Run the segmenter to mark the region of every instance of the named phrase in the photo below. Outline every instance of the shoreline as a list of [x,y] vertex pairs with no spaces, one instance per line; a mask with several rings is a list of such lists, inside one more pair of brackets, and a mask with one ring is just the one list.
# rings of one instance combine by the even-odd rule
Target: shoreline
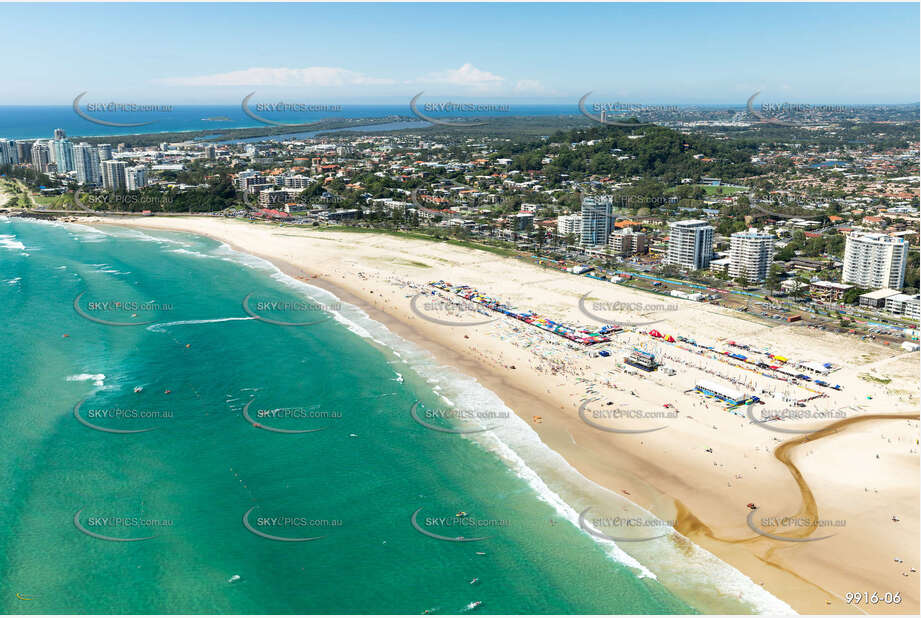
[[[366,289],[370,280],[327,271],[322,262],[309,265],[273,250],[245,246],[247,240],[233,234],[254,229],[272,238],[281,235],[328,241],[338,233],[316,233],[309,229],[298,235],[297,229],[218,221],[209,230],[207,221],[190,220],[155,223],[149,220],[115,221],[100,219],[98,223],[196,233],[224,243],[241,252],[266,259],[288,275],[331,292],[345,302],[356,306],[399,336],[432,353],[437,361],[473,378],[494,393],[540,436],[542,443],[560,455],[583,476],[615,493],[629,494],[630,500],[665,520],[677,520],[676,531],[747,575],[776,597],[788,602],[796,611],[812,613],[859,613],[816,580],[835,580],[827,573],[803,575],[796,563],[805,561],[807,573],[823,560],[800,549],[812,543],[779,543],[743,532],[743,526],[731,524],[694,500],[701,494],[726,502],[715,488],[706,487],[706,468],[697,467],[694,474],[676,474],[670,463],[683,464],[681,457],[658,457],[624,436],[613,436],[589,429],[579,418],[574,400],[529,375],[527,353],[501,346],[492,347],[492,363],[485,362],[473,349],[465,349],[466,336],[460,339],[448,329],[427,324],[394,306],[397,296],[382,294],[382,284]],[[788,515],[796,509],[800,488],[780,461],[770,480],[780,486],[768,504],[786,507]],[[902,591],[904,601],[899,610],[911,613],[918,592]],[[561,275],[544,271],[533,265],[518,265],[548,279]],[[474,329],[466,329],[472,342],[487,343]],[[347,238],[355,244],[373,244],[378,238]],[[493,263],[508,259],[485,253],[482,261]],[[331,261],[348,270],[342,262],[348,260],[348,251]],[[862,589],[851,582],[840,590],[865,589],[872,585],[862,581]],[[521,409],[543,419],[540,424],[531,423]],[[788,557],[788,553],[806,553],[808,559]],[[826,570],[837,566],[839,557],[832,557]],[[893,607],[867,608],[891,613]],[[482,253],[454,248],[452,252]],[[213,228],[236,226],[223,232]],[[878,421],[867,421],[863,424],[879,425]]]
[[[178,139],[182,139],[184,134],[193,133],[227,131],[249,131],[262,128],[270,129],[274,127],[254,122],[251,126],[223,127],[208,127],[159,131],[151,131],[139,133],[128,133],[87,135],[83,134],[70,136],[71,139],[103,139],[151,137],[174,136]],[[328,122],[339,123],[353,120],[373,123],[369,125],[347,126],[328,129],[319,129],[320,132],[360,129],[367,129],[378,124],[387,124],[393,122],[415,122],[419,120],[408,116],[394,120],[387,117],[378,116],[337,119],[332,118],[309,122],[302,125],[291,125],[292,131],[268,134],[264,136],[244,137],[238,139],[258,139],[262,137],[268,138],[309,132],[314,125]],[[21,137],[9,138],[18,141],[40,140],[48,139],[46,135],[35,137]],[[205,121],[200,122],[212,122],[217,123],[234,121]],[[72,106],[62,106],[70,110]],[[231,142],[238,138],[231,138]]]

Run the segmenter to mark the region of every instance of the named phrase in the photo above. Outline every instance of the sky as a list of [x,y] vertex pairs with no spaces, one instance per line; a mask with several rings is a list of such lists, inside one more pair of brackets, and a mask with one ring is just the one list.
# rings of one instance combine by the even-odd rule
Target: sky
[[742,104],[757,90],[760,102],[821,103],[911,103],[919,101],[919,4],[752,4],[541,4],[205,4],[0,4],[4,58],[0,71],[0,105],[69,105],[79,92],[89,91],[86,100],[169,105],[238,103],[249,92],[258,91],[258,100],[351,104],[400,104],[420,92],[454,102],[570,103],[592,90],[592,99],[641,104]]

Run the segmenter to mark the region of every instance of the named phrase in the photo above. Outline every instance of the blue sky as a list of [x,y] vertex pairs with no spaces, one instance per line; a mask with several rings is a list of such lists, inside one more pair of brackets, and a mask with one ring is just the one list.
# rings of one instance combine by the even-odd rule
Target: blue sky
[[68,105],[79,92],[90,91],[86,100],[170,104],[238,103],[247,92],[258,91],[258,99],[337,103],[402,103],[423,89],[428,97],[457,101],[569,102],[592,90],[592,99],[639,103],[743,103],[755,90],[763,91],[758,102],[845,103],[906,103],[919,101],[919,4],[510,4],[131,4],[0,5],[0,20],[7,59],[0,74],[0,105],[37,104]]

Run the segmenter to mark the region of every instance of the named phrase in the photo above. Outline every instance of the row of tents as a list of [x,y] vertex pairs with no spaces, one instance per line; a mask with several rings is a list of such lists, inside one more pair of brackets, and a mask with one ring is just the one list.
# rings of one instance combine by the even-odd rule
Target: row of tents
[[570,340],[583,345],[592,345],[611,341],[611,335],[623,329],[619,325],[606,325],[596,330],[590,330],[567,325],[542,316],[532,311],[518,312],[499,300],[488,296],[467,285],[453,285],[442,280],[429,283],[431,286],[456,295],[470,302],[474,302],[494,311],[532,325]]

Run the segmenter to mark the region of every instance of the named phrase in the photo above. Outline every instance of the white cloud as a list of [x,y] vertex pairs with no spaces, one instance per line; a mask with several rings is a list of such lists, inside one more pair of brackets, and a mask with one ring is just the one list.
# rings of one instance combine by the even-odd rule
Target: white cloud
[[160,78],[154,81],[161,85],[183,87],[304,87],[337,88],[385,86],[399,87],[408,85],[441,86],[499,96],[506,94],[546,94],[545,87],[537,80],[512,80],[476,67],[470,63],[466,63],[458,68],[432,72],[417,78],[401,80],[377,77],[339,67],[274,68],[270,67],[258,67],[200,76]]
[[298,86],[335,87],[361,85],[388,85],[396,83],[395,80],[370,77],[361,73],[342,68],[330,67],[308,67],[306,68],[255,68],[202,76],[167,78],[155,80],[162,84],[172,86]]
[[419,83],[442,84],[478,88],[483,88],[500,85],[506,81],[503,77],[478,69],[469,63],[466,63],[458,69],[453,69],[429,74],[415,81]]

